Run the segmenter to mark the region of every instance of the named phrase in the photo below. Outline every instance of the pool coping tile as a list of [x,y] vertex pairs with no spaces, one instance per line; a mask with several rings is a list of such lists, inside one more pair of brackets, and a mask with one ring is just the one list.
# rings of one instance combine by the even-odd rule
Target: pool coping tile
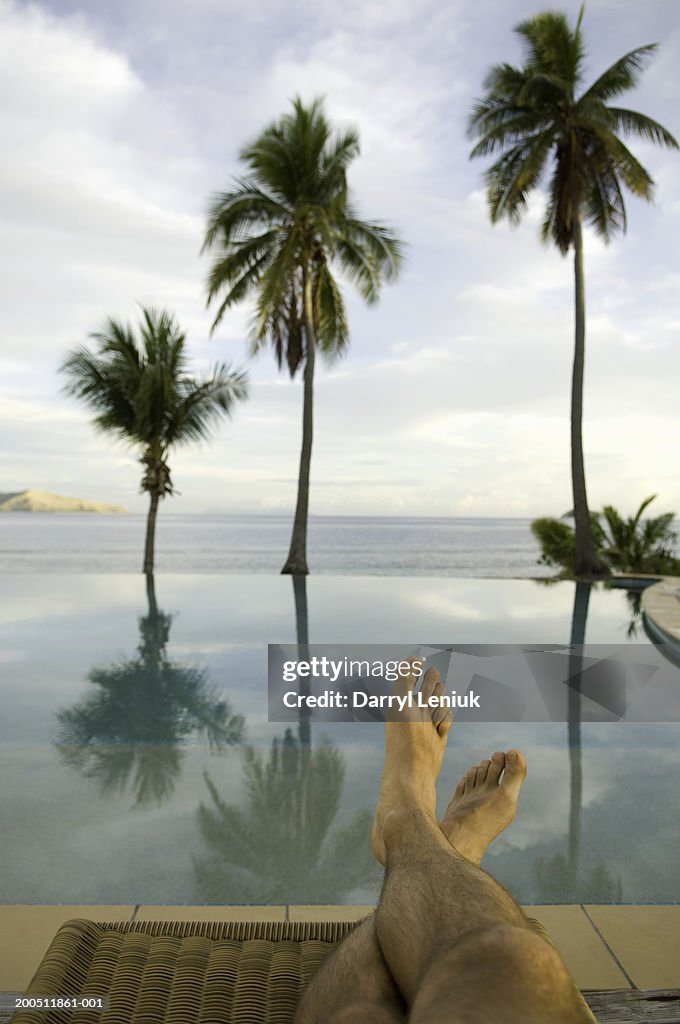
[[585,905],[584,910],[605,942],[631,979],[634,986],[643,989],[680,988],[680,905]]
[[273,906],[245,905],[139,905],[133,921],[175,921],[248,922],[254,921],[281,922],[286,920],[286,905]]
[[52,906],[30,905],[4,905],[0,906],[0,991],[9,992],[24,991],[30,982],[45,952],[54,936],[63,923],[74,918],[120,922],[130,920],[135,909],[134,905],[62,905]]
[[535,918],[547,931],[581,990],[622,989],[631,987],[629,980],[579,904],[566,905],[528,905],[523,908],[527,916]]
[[289,918],[291,922],[335,921],[348,922],[358,921],[367,916],[375,910],[375,905],[288,905]]

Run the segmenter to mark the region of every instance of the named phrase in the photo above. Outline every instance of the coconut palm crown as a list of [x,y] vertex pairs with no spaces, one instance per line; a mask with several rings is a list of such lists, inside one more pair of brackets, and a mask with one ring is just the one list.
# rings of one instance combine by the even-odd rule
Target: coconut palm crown
[[308,572],[306,547],[309,482],[313,428],[313,381],[316,349],[331,360],[344,352],[350,339],[346,310],[338,280],[339,276],[355,286],[366,303],[376,302],[383,282],[394,280],[402,260],[402,244],[385,225],[359,218],[347,182],[347,168],[360,152],[356,130],[333,131],[325,115],[322,100],[316,99],[306,106],[298,97],[287,112],[239,152],[247,172],[246,176],[236,180],[230,190],[216,195],[210,208],[204,245],[215,257],[207,280],[208,304],[219,298],[212,330],[217,327],[227,310],[248,297],[256,299],[251,334],[253,355],[266,345],[271,345],[280,369],[285,363],[291,376],[304,367],[303,430],[297,502],[290,551],[282,572],[301,576]]
[[170,450],[207,438],[220,419],[231,414],[235,403],[247,395],[246,375],[240,371],[233,371],[225,364],[217,364],[205,379],[190,377],[184,335],[173,315],[166,311],[143,308],[138,339],[130,327],[110,318],[102,330],[89,335],[97,343],[95,352],[84,345],[72,351],[59,369],[67,378],[64,392],[81,400],[95,413],[95,427],[120,439],[138,449],[144,470],[140,490],[150,495],[143,572],[153,573],[156,517],[160,500],[175,493],[167,460]]
[[513,225],[520,221],[534,188],[547,187],[542,239],[554,243],[564,256],[573,247],[575,266],[575,339],[571,414],[572,480],[576,532],[575,575],[580,576],[599,575],[602,569],[592,537],[586,492],[581,431],[585,330],[582,224],[590,225],[607,242],[627,225],[623,189],[649,201],[653,198],[653,179],[621,139],[627,134],[658,144],[678,149],[676,139],[661,125],[643,114],[612,104],[619,95],[634,87],[656,48],[656,44],[638,47],[618,59],[586,89],[582,87],[585,54],[581,28],[584,7],[573,30],[564,14],[550,11],[539,14],[515,27],[524,45],[524,61],[519,67],[506,63],[492,67],[485,82],[486,95],[474,106],[469,123],[470,136],[479,139],[470,156],[496,158],[486,173],[488,202],[492,223],[507,217]]

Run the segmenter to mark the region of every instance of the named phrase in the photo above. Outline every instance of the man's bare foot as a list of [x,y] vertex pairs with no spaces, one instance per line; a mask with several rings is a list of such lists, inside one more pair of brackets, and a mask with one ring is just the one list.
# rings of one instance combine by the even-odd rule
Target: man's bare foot
[[[451,710],[414,706],[401,712],[398,721],[387,721],[385,725],[386,751],[379,799],[371,837],[373,852],[381,864],[386,864],[386,851],[383,832],[385,818],[393,809],[418,808],[436,819],[436,801],[435,784],[440,770],[452,719]],[[431,668],[425,672],[420,691],[425,702],[433,696],[441,697],[445,689],[437,669]],[[401,677],[395,687],[395,693],[401,695],[413,692],[419,676],[417,668],[407,677]],[[407,659],[413,663],[422,663],[422,659]]]
[[440,826],[452,846],[469,860],[478,865],[491,842],[512,822],[516,813],[520,791],[526,775],[526,759],[520,751],[511,750],[505,753],[496,751],[490,760],[483,760],[478,766],[472,767],[460,781],[442,820]]

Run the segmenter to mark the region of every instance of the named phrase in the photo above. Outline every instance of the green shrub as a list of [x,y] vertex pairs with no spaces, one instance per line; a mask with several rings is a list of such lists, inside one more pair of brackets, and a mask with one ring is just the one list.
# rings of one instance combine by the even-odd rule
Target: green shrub
[[[643,513],[656,496],[652,495],[643,501],[634,516],[625,518],[612,506],[605,506],[601,513],[590,514],[593,538],[603,563],[609,572],[680,575],[680,560],[675,554],[677,535],[671,527],[676,513],[670,512],[657,517],[642,519]],[[540,563],[560,570],[560,575],[569,577],[573,575],[575,536],[573,527],[562,519],[543,517],[532,522],[531,529],[541,548]]]
[[549,517],[544,517],[532,521],[531,528],[541,548],[541,555],[538,562],[559,569],[564,573],[569,571],[573,565],[575,546],[575,536],[573,528],[562,520]]

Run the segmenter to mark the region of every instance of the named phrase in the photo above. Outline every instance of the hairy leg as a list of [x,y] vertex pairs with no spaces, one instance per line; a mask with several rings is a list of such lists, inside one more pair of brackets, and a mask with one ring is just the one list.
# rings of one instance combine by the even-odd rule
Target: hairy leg
[[[348,1021],[366,1019],[369,1013],[373,1022],[401,1022],[405,1020],[406,1005],[389,972],[376,937],[375,915],[371,915],[337,947],[312,981],[300,1005],[296,1024],[313,1024],[337,1013]],[[479,801],[474,799],[477,781],[480,787],[487,777],[486,766],[490,766],[486,788],[493,782],[497,786],[506,756],[498,751],[490,762],[483,762],[478,772],[473,768],[462,779],[440,825],[442,831],[450,843],[459,842],[470,857],[470,848],[465,846],[466,834],[463,824],[473,815],[478,818],[477,805]],[[495,799],[498,804],[494,821],[495,834],[508,824],[513,814],[513,801],[508,795],[508,781],[506,776],[504,792]],[[480,830],[483,823],[475,820],[474,834],[477,845],[484,840]],[[435,692],[430,675],[427,691]],[[474,773],[475,785],[471,782]]]
[[485,1024],[491,1020],[502,1020],[506,1024],[568,1024],[592,1019],[583,1009],[571,978],[556,951],[530,929],[526,917],[507,891],[486,873],[450,846],[437,823],[417,809],[402,808],[386,816],[384,830],[387,858],[386,880],[376,918],[378,939],[387,964],[411,1011],[409,1020],[416,1024],[452,1022],[459,1024]]
[[386,965],[376,937],[375,918],[373,914],[356,928],[336,947],[311,981],[300,1003],[294,1024],[363,1024],[368,1021],[372,1024],[403,1024],[406,1020],[406,1007]]
[[[413,1024],[452,1021],[476,1024],[499,1018],[507,1024],[569,1024],[592,1019],[583,1009],[571,978],[556,951],[530,929],[523,912],[504,888],[477,866],[487,837],[487,844],[513,816],[526,769],[523,756],[514,750],[503,756],[503,780],[477,790],[478,768],[459,796],[458,814],[447,813],[450,840],[435,819],[435,783],[442,761],[450,720],[434,721],[428,709],[413,712],[409,721],[386,724],[386,757],[380,798],[373,830],[373,850],[386,868],[385,884],[376,917],[377,936],[388,968],[410,1009]],[[431,669],[422,683],[436,692],[441,686]]]
[[[406,1004],[389,971],[377,939],[375,915],[371,915],[342,941],[324,963],[308,987],[298,1008],[295,1024],[362,1024],[367,1020],[374,1024],[403,1024],[406,1020]],[[428,698],[436,691],[441,694],[443,688],[438,682],[438,672],[429,671],[423,685],[423,691]],[[452,716],[434,715],[443,733],[450,727]],[[397,692],[406,692],[412,685],[410,677],[397,682]],[[376,842],[376,831],[374,825],[372,841]]]

